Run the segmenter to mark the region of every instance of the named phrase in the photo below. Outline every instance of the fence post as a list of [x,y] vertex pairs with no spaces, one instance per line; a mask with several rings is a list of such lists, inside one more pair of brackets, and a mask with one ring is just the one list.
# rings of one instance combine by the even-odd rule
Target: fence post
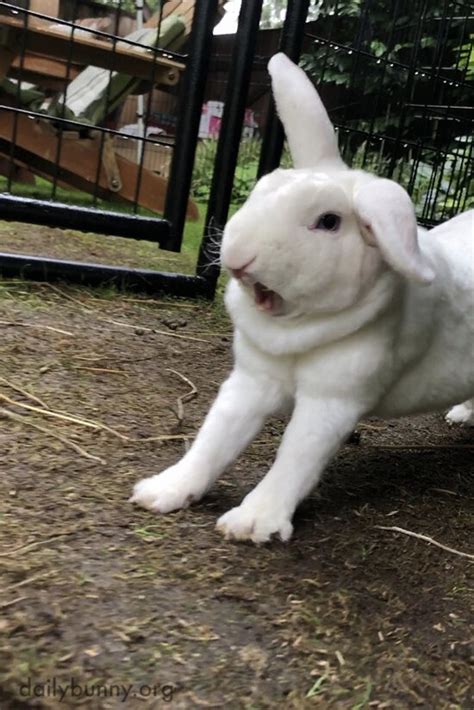
[[208,69],[214,24],[218,7],[218,0],[199,0],[195,5],[189,52],[178,109],[178,120],[176,134],[179,138],[175,145],[168,185],[164,214],[164,218],[171,223],[170,238],[162,245],[164,249],[176,252],[180,250],[192,177],[192,171],[198,137],[198,133]]
[[234,177],[247,98],[263,0],[242,0],[237,31],[231,61],[231,67],[228,78],[224,109],[218,143],[203,239],[201,245],[197,267],[197,275],[204,277],[208,283],[210,289],[214,291],[220,271],[219,266],[212,263],[212,236],[216,229],[222,229],[227,219]]

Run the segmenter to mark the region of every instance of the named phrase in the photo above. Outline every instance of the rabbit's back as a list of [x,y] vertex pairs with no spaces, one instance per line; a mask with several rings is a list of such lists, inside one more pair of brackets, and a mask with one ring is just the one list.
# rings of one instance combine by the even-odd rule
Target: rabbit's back
[[474,210],[462,214],[435,228],[420,235],[420,248],[436,271],[436,278],[430,286],[406,283],[403,322],[398,341],[398,349],[406,363],[396,381],[377,409],[377,413],[387,416],[395,416],[442,409],[474,396],[474,236],[473,232]]

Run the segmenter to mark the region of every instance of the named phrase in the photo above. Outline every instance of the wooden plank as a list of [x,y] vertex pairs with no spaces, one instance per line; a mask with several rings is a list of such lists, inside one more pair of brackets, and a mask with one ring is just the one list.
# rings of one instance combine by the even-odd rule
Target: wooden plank
[[[29,5],[27,6],[30,11],[41,13],[54,18],[59,18],[59,0],[29,0]],[[28,21],[31,26],[43,26],[46,24],[50,24],[50,20],[46,20],[33,16],[29,16]]]
[[[162,9],[162,20],[176,13],[182,3],[182,0],[173,0],[165,3]],[[160,13],[159,11],[153,15],[145,24],[146,27],[157,27],[160,21]]]
[[14,78],[33,83],[37,83],[44,87],[44,79],[50,80],[50,86],[56,86],[59,90],[64,90],[66,80],[71,81],[76,78],[83,68],[76,65],[70,65],[68,73],[66,62],[48,58],[49,57],[31,53],[26,53],[23,58],[23,63],[20,56],[15,57],[10,68],[9,75]]
[[145,80],[169,85],[177,83],[179,79],[179,73],[185,69],[184,64],[158,55],[155,62],[152,52],[137,51],[131,47],[119,46],[114,49],[111,43],[96,39],[91,39],[78,34],[74,35],[73,42],[68,34],[46,27],[25,27],[22,21],[12,17],[0,16],[0,28],[8,28],[13,42],[13,46],[18,48],[18,54],[21,46],[27,51],[61,60],[69,56],[71,63],[96,66],[126,74]]
[[[58,133],[44,121],[33,120],[23,115],[18,115],[13,156],[14,161],[27,166],[32,172],[53,177],[56,173],[56,162],[58,166],[58,179],[74,187],[92,194],[96,194],[97,172],[99,174],[97,195],[103,198],[112,200],[117,197],[134,204],[138,179],[140,175],[139,166],[116,154],[116,159],[122,184],[119,192],[111,192],[108,188],[107,176],[103,165],[98,166],[100,155],[100,138],[78,139],[76,134],[63,133],[59,162],[57,161],[58,143]],[[141,172],[138,204],[155,212],[163,212],[167,189],[167,180],[144,168]],[[0,111],[0,153],[6,156],[10,155],[14,132],[15,120],[13,113],[9,111]],[[195,203],[188,201],[187,217],[192,220],[198,218],[199,214]]]

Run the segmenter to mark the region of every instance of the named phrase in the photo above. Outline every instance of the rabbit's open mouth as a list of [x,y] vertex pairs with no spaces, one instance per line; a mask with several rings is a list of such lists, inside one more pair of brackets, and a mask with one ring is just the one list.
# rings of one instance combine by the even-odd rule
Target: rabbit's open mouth
[[281,296],[264,285],[259,282],[253,284],[254,297],[257,308],[262,311],[273,314],[280,312],[283,302]]

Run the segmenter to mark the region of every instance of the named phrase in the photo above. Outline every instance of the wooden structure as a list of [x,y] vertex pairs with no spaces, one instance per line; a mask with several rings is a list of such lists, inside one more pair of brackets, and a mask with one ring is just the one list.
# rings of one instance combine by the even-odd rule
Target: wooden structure
[[[56,77],[67,78],[67,65],[63,57],[69,57],[77,77],[78,65],[91,65],[130,75],[146,81],[154,80],[159,85],[175,85],[178,81],[180,72],[184,70],[184,64],[168,58],[138,51],[133,47],[125,47],[126,41],[121,39],[115,46],[102,39],[91,38],[75,32],[66,25],[66,32],[54,27],[26,24],[15,17],[1,16],[0,21],[0,79],[10,73],[10,67],[13,63],[13,75],[20,76],[22,80],[31,81],[30,70],[38,79],[38,56],[42,61],[42,72],[56,72]],[[26,61],[22,62],[18,55],[24,47]]]
[[[0,14],[0,79],[9,76],[34,83],[45,89],[64,89],[68,82],[77,77],[86,64],[135,77],[147,85],[172,86],[178,82],[185,65],[172,58],[135,48],[112,36],[98,38],[80,27],[54,24],[59,4],[58,0],[30,0],[30,11],[48,15],[48,19],[29,14],[22,19]],[[76,131],[64,130],[63,126],[51,125],[53,118],[36,119],[20,114],[15,117],[15,106],[5,106],[0,112],[0,154],[12,159],[18,168],[27,168],[37,175],[51,177],[77,188],[108,199],[115,198],[131,202],[154,211],[163,212],[167,186],[166,180],[145,167],[127,159],[115,151],[113,139],[90,128],[85,138]],[[145,26],[150,29],[158,27],[161,21],[176,12],[184,20],[185,30],[177,39],[183,43],[189,35],[194,11],[194,0],[173,0],[164,6],[162,16],[152,16]],[[189,201],[187,211],[188,219],[197,219],[198,213],[195,204]]]
[[[117,154],[113,148],[112,140],[106,133],[102,139],[104,143],[101,150],[101,137],[93,134],[88,138],[79,139],[77,132],[71,131],[60,133],[45,121],[32,119],[24,115],[15,116],[12,112],[0,111],[0,152],[8,157],[12,151],[15,165],[27,168],[38,175],[51,178],[55,176],[58,181],[108,200],[115,199],[132,203],[136,202],[141,206],[155,212],[163,212],[167,188],[167,182],[164,178],[145,168],[141,169],[135,163]],[[195,204],[189,200],[187,211],[187,219],[197,219],[199,215]]]
[[[185,68],[181,62],[158,57],[154,69],[151,65],[154,61],[151,53],[147,56],[132,48],[117,47],[114,52],[114,63],[111,67],[111,50],[110,41],[114,37],[104,32],[100,39],[92,32],[88,32],[79,23],[74,29],[68,25],[53,25],[58,18],[59,0],[30,0],[30,10],[49,16],[48,21],[28,14],[25,20],[0,14],[0,78],[8,75],[52,90],[64,90],[66,84],[75,79],[86,65],[92,65],[130,74],[149,81],[153,75],[154,83],[164,87],[178,83],[180,72]],[[185,26],[185,31],[166,48],[176,52],[185,45],[189,37],[194,14],[195,0],[171,0],[165,3],[160,14],[156,13],[144,24],[144,28],[155,28],[161,22],[174,14],[179,15]],[[219,1],[219,13],[223,13],[224,0]],[[24,56],[19,56],[20,45]],[[21,44],[17,41],[21,35]]]

